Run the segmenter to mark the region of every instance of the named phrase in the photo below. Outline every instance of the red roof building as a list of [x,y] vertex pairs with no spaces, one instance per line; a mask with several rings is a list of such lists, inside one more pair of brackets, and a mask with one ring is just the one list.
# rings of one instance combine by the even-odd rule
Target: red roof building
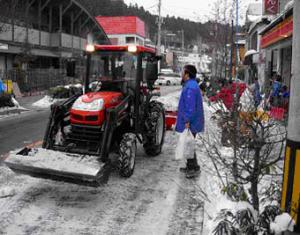
[[121,45],[122,44],[133,44],[144,45],[145,37],[146,33],[145,32],[145,23],[139,18],[135,16],[117,16],[113,17],[107,16],[97,16],[96,19],[101,26],[104,30],[113,44]]

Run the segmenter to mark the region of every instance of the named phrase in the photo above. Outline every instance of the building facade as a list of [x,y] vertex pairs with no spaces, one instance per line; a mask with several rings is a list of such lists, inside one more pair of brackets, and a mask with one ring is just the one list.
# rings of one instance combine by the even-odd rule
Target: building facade
[[116,16],[112,17],[108,16],[97,16],[96,19],[102,27],[108,36],[108,37],[112,44],[121,45],[133,44],[140,45],[145,45],[146,36],[145,23],[139,18],[135,16]]
[[274,75],[280,75],[285,85],[289,86],[291,77],[292,49],[293,14],[293,0],[276,0],[270,5],[269,1],[264,1],[261,3],[254,3],[249,5],[249,9],[246,16],[247,21],[246,22],[248,33],[246,47],[246,57],[245,61],[246,65],[246,80],[250,85],[255,77],[257,77],[263,89],[262,90],[268,93],[270,91],[271,81]]
[[[53,80],[62,80],[65,75],[64,69],[67,60],[75,60],[83,66],[83,52],[87,43],[87,38],[97,43],[108,44],[109,40],[103,29],[89,12],[79,3],[75,0],[47,0],[43,1],[39,0],[30,0],[32,1],[19,0],[15,6],[8,8],[12,11],[0,18],[1,31],[0,32],[0,71],[1,77],[11,79],[21,84],[21,90],[28,90],[34,85],[36,89],[43,89],[47,87],[39,87],[42,83],[46,86],[50,84]],[[27,87],[22,87],[22,83],[27,83]],[[52,80],[49,81],[49,74],[51,74]],[[76,76],[80,77],[79,72]]]
[[292,54],[292,46],[293,24],[293,5],[290,5],[290,7],[284,8],[285,9],[260,32],[261,38],[261,47],[265,52],[266,59],[265,63],[266,69],[266,77],[265,84],[266,86],[270,85],[270,81],[275,74],[281,75],[282,79],[282,83],[289,87],[290,83],[291,76]]
[[263,8],[262,3],[254,3],[249,5],[246,17],[247,19],[246,23],[247,27],[247,32],[248,34],[246,42],[246,51],[244,65],[245,63],[245,82],[249,84],[253,83],[255,78],[258,78],[259,82],[262,86],[262,90],[264,89],[265,77],[265,59],[266,61],[265,54],[265,50],[261,48],[261,36],[260,34],[261,30],[265,28],[270,22],[270,16],[263,15]]

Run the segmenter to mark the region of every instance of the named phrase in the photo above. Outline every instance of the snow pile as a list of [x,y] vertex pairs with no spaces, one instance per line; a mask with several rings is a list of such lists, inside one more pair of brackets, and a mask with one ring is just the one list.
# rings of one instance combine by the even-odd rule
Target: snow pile
[[53,104],[59,101],[61,101],[64,99],[54,99],[47,95],[45,96],[41,99],[32,104],[33,106],[41,108],[48,108]]
[[4,107],[2,107],[1,106],[0,111],[6,110],[5,111],[15,110],[16,108],[18,109],[22,109],[26,110],[24,107],[20,106],[20,105],[17,100],[13,97],[11,97],[11,100],[14,105],[13,107],[6,107],[8,106]]
[[285,213],[283,213],[283,214],[276,217],[274,222],[270,224],[270,227],[271,231],[278,235],[282,233],[282,232],[289,231],[293,231],[293,226],[294,228],[295,223],[292,218],[291,218],[289,214]]
[[0,199],[3,198],[14,196],[16,194],[16,190],[13,188],[9,186],[5,186],[7,187],[2,187],[0,190]]
[[178,107],[178,104],[180,95],[180,91],[177,92],[171,93],[165,96],[164,96],[157,98],[157,101],[162,102],[166,111],[177,111]]
[[11,97],[12,103],[15,105],[12,107],[1,107],[0,110],[0,119],[2,119],[13,116],[19,115],[20,113],[24,111],[28,111],[29,110],[25,108],[21,106],[20,106],[18,102],[15,98]]
[[20,108],[23,108],[21,107],[20,106],[17,100],[13,97],[12,98],[12,102],[14,103],[15,107]]
[[284,10],[287,11],[294,6],[294,0],[291,0],[285,5]]
[[255,109],[254,103],[253,101],[254,99],[252,94],[249,88],[247,88],[243,93],[240,99],[240,103],[242,107],[241,110],[245,112],[248,112]]
[[20,155],[16,154],[20,151],[12,151],[9,156],[5,161],[6,164],[14,164],[26,166],[39,168],[48,169],[70,173],[78,173],[86,175],[90,175],[94,176],[98,173],[99,169],[99,163],[95,157],[83,156],[73,154],[66,154],[62,152],[54,151],[40,148],[32,149],[27,156]]
[[[15,188],[16,196],[0,199],[0,234],[126,234],[179,234],[175,232],[169,232],[169,220],[172,216],[177,198],[182,176],[178,171],[178,162],[172,161],[174,146],[174,136],[172,132],[167,132],[163,152],[158,158],[150,158],[146,156],[141,146],[139,145],[135,171],[131,178],[125,179],[119,177],[114,170],[111,175],[107,186],[95,188],[29,177],[15,174],[7,170],[7,177],[3,178],[3,172],[6,168],[0,166],[0,188],[4,188],[4,184],[11,188]],[[185,225],[183,221],[193,222],[188,218],[182,218],[175,219],[174,224],[181,224]],[[187,195],[187,191],[183,190],[182,196]],[[187,207],[188,213],[193,211]]]
[[1,109],[0,107],[0,111],[7,111],[16,110],[16,107],[2,107]]
[[78,88],[82,88],[83,87],[82,84],[78,84],[80,83],[76,84],[73,84],[65,85],[64,88],[69,89],[72,87]]

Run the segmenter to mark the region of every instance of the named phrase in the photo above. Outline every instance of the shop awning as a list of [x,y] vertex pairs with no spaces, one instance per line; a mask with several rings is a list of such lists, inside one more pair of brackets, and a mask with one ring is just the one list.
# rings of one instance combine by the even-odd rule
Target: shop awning
[[279,16],[273,20],[270,24],[263,29],[260,33],[262,35],[261,42],[261,46],[263,49],[268,47],[276,43],[292,36],[293,32],[293,8],[289,8]]
[[245,57],[250,56],[254,54],[257,54],[258,52],[256,50],[252,49],[250,50],[249,50],[245,53]]
[[253,55],[255,55],[259,53],[260,52],[255,51],[257,50],[252,49],[250,50],[248,50],[245,54],[245,58],[243,64],[245,65],[249,65],[253,64]]

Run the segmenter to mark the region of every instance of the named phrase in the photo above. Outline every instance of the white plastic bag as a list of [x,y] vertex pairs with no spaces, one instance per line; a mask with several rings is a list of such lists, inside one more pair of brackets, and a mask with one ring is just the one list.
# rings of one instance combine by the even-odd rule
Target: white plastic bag
[[[190,155],[192,151],[193,153],[195,149],[194,137],[189,129],[185,129],[182,133],[179,133],[179,136],[177,145],[175,151],[175,160],[180,160],[185,158],[183,157]],[[194,156],[192,155],[193,156],[189,158],[191,158]]]

